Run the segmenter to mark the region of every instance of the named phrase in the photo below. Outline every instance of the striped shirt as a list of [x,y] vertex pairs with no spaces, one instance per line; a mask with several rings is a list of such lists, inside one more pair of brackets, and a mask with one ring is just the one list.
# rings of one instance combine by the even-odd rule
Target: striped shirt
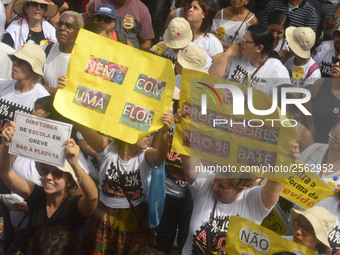
[[290,26],[301,27],[309,27],[316,31],[317,23],[317,17],[316,12],[313,6],[306,1],[308,0],[303,0],[297,7],[291,8],[287,0],[270,0],[266,6],[263,15],[261,19],[261,23],[267,24],[267,21],[269,13],[275,10],[279,10],[287,13],[290,18]]

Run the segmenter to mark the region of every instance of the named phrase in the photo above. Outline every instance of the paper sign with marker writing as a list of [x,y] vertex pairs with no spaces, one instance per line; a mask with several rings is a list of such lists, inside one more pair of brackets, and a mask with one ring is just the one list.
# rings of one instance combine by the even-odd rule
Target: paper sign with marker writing
[[16,130],[9,148],[9,153],[33,159],[33,160],[51,165],[60,166],[64,166],[65,158],[65,147],[64,142],[70,138],[72,128],[71,124],[38,117],[20,112],[16,112],[14,119],[16,126]]
[[77,37],[70,59],[66,77],[67,86],[63,89],[59,89],[54,102],[54,106],[59,113],[85,126],[129,143],[135,143],[143,137],[163,127],[161,117],[164,113],[169,111],[175,86],[175,77],[172,62],[166,59],[81,29]]
[[303,164],[299,162],[295,162],[294,167],[292,168],[288,178],[272,179],[275,181],[286,184],[285,185],[280,194],[280,195],[289,200],[301,206],[306,209],[312,207],[319,202],[325,198],[330,196],[334,196],[334,190],[318,176],[315,172],[311,172],[311,169],[308,169],[308,166]]
[[284,252],[302,255],[317,255],[311,249],[289,240],[268,229],[253,222],[247,219],[237,216],[231,216],[229,222],[228,229],[226,237],[226,250],[227,254],[238,254],[251,255],[266,254],[270,255],[281,254],[285,254]]
[[[181,123],[176,126],[172,150],[184,155],[188,155],[218,164],[220,168],[216,170],[235,176],[235,172],[251,173],[257,176],[276,177],[288,177],[287,173],[280,170],[282,166],[289,167],[292,159],[288,156],[292,149],[291,145],[296,141],[296,131],[290,120],[281,114],[280,110],[273,102],[272,98],[260,91],[235,82],[216,78],[203,73],[191,70],[183,69],[180,95]],[[256,111],[272,110],[270,114],[263,115],[255,114]],[[236,110],[243,110],[243,113],[235,113]],[[219,86],[229,85],[230,89]],[[237,94],[242,99],[234,99]],[[204,101],[206,102],[206,110],[203,106]]]

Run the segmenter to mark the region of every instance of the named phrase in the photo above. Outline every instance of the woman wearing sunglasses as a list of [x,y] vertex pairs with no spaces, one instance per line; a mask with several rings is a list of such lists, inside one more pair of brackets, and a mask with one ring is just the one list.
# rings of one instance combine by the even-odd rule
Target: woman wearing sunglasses
[[[0,146],[0,176],[4,183],[13,191],[25,199],[28,205],[29,214],[28,229],[27,233],[24,237],[25,242],[20,248],[24,250],[28,240],[33,236],[36,231],[44,227],[58,225],[66,226],[68,229],[72,230],[75,236],[79,235],[83,225],[88,217],[92,214],[97,205],[98,195],[97,189],[93,181],[79,164],[78,158],[79,152],[79,148],[73,139],[68,139],[65,143],[65,149],[66,161],[64,167],[58,167],[42,163],[36,163],[37,169],[41,177],[42,188],[29,180],[26,180],[19,176],[12,168],[11,164],[14,160],[14,156],[8,154],[9,144],[12,140],[15,130],[15,123],[12,121],[2,133],[2,143]],[[74,193],[79,187],[81,188],[83,195],[74,196]]]
[[297,210],[292,208],[290,212],[291,213],[293,229],[293,234],[292,241],[307,247],[318,254],[324,255],[328,253],[330,246],[328,240],[328,236],[333,228],[336,222],[335,217],[326,208],[315,206],[304,211]]
[[263,24],[249,26],[242,40],[233,43],[211,66],[209,70],[210,74],[220,78],[224,78],[235,81],[260,90],[269,94],[271,94],[273,87],[286,83],[290,83],[290,77],[288,71],[278,59],[270,57],[273,49],[274,38],[271,30]]
[[12,21],[6,30],[2,41],[12,47],[16,50],[26,43],[31,42],[40,45],[57,42],[55,34],[55,28],[44,18],[50,18],[54,16],[58,11],[58,7],[52,1],[46,0],[16,0],[13,5],[13,11],[23,19]]

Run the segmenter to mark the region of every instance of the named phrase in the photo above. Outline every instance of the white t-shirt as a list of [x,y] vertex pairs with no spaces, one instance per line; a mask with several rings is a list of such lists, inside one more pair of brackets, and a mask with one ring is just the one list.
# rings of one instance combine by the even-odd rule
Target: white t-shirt
[[[253,78],[251,83],[251,87],[254,87],[270,95],[272,92],[272,88],[285,83],[290,83],[290,79],[288,70],[285,67],[278,59],[273,58],[269,58],[264,64],[263,66],[259,68],[257,72]],[[247,85],[248,79],[248,75],[252,75],[257,69],[251,65],[249,58],[242,56],[237,56],[237,57],[230,59],[228,65],[226,69],[225,74],[228,80],[232,80]]]
[[320,52],[325,52],[331,50],[329,49],[334,49],[334,41],[332,40],[328,40],[330,41],[324,41],[316,48],[315,49],[312,54],[313,59],[317,53],[318,54]]
[[338,237],[340,237],[340,216],[339,203],[339,199],[335,197],[327,197],[321,201],[315,206],[318,206],[323,207],[333,214],[336,219],[336,224],[333,229],[329,234],[328,239],[330,245],[332,249],[329,255],[336,255],[338,252],[340,248],[340,241]]
[[20,111],[26,113],[31,113],[33,109],[36,100],[42,97],[49,96],[49,94],[46,90],[41,84],[37,83],[34,88],[29,91],[24,93],[20,93],[15,90],[15,86],[16,80],[7,80],[3,81],[0,81],[0,109],[4,109],[0,113],[0,131],[4,128],[9,120],[13,120],[16,111]]
[[150,50],[151,52],[156,53],[156,54],[171,60],[174,63],[177,59],[177,53],[173,51],[173,49],[168,47],[164,42],[165,41],[161,41],[153,46],[152,47]]
[[332,61],[332,57],[335,56],[335,48],[332,48],[326,51],[322,51],[316,54],[316,55],[314,58],[315,61],[319,66],[321,73],[322,77],[331,77]]
[[285,66],[288,70],[291,77],[291,83],[296,87],[306,87],[312,85],[317,79],[321,78],[321,74],[320,70],[314,60],[311,57],[307,64],[300,66],[295,66],[294,61],[295,57],[290,57],[285,64]]
[[285,38],[283,36],[279,41],[277,45],[274,50],[274,51],[279,52],[280,50],[284,50],[288,51],[289,49],[288,44]]
[[[213,19],[212,30],[213,31],[214,31],[217,38],[227,43],[233,43],[233,38],[235,37],[234,41],[236,42],[243,39],[243,37],[245,34],[247,30],[250,25],[248,22],[253,16],[245,22],[241,21],[232,21],[224,19],[223,20],[223,15],[221,19]],[[236,36],[235,35],[238,29],[238,34]],[[223,9],[222,12],[223,14]]]
[[[216,200],[213,198],[212,182],[215,177],[214,173],[203,177],[202,172],[192,185],[188,185],[193,197],[194,205],[190,223],[188,236],[182,252],[183,255],[195,254],[203,254],[206,250],[206,244],[203,244],[203,240],[205,240],[207,232],[206,232],[209,219],[212,212]],[[226,233],[229,219],[229,215],[237,215],[253,221],[259,225],[262,221],[271,210],[272,209],[266,209],[262,201],[261,193],[263,186],[259,186],[242,191],[238,198],[233,203],[224,203],[217,201],[212,224],[213,234],[211,240],[213,240],[216,236],[216,246],[211,248],[214,252],[221,248],[222,244],[226,237]]]
[[4,31],[5,31],[6,18],[5,9],[3,3],[0,2],[0,40],[2,39]]
[[101,164],[99,174],[99,179],[100,201],[110,208],[130,208],[129,203],[120,186],[119,176],[117,170],[117,160],[118,162],[122,178],[125,182],[125,188],[130,197],[132,204],[136,206],[144,201],[144,197],[148,192],[148,188],[151,177],[151,169],[144,157],[146,150],[141,151],[138,155],[126,162],[120,159],[118,155],[117,146],[113,141],[102,153],[99,153]]
[[[44,77],[43,77],[45,85],[49,87],[56,88],[57,88],[58,82],[58,78],[61,76],[65,75],[68,65],[71,54],[69,53],[64,53],[59,50],[59,44],[57,43],[52,46],[52,47],[49,53],[44,66]],[[47,46],[45,45],[41,48],[45,49]]]
[[[324,156],[327,151],[328,147],[328,144],[318,143],[314,143],[302,152],[300,156],[299,161],[308,165],[311,169],[315,169],[315,170],[319,175],[322,167],[322,161]],[[340,169],[331,169],[332,172],[328,175],[323,174],[322,172],[321,175],[322,179],[327,182],[333,182],[333,176],[336,176],[340,177]]]
[[10,80],[12,76],[12,62],[8,56],[8,55],[6,54],[15,52],[15,50],[11,47],[4,43],[0,42],[0,58],[1,62],[0,67],[0,80]]

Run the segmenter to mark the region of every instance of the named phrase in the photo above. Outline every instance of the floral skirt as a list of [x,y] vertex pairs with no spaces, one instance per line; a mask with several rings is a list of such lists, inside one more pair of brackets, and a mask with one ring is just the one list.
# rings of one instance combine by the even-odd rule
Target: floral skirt
[[[138,216],[140,222],[139,224],[134,213],[130,208],[126,209],[116,209],[110,208],[99,202],[98,206],[94,214],[89,219],[84,239],[84,253],[87,255],[93,254],[91,255],[134,254],[143,249],[154,245],[154,232],[148,228],[148,211],[147,206],[143,203],[133,208]],[[143,224],[144,233],[140,225],[140,224]]]

